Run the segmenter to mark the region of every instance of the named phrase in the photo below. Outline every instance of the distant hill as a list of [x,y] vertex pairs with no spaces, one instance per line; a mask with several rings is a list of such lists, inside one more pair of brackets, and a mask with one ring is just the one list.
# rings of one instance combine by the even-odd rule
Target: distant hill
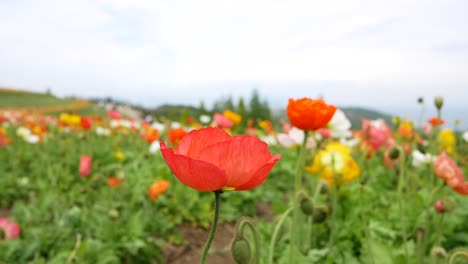
[[361,128],[361,123],[363,118],[365,119],[369,119],[373,120],[378,119],[384,119],[387,124],[391,126],[392,126],[392,116],[388,114],[373,110],[359,107],[342,107],[344,108],[340,108],[345,114],[351,122],[352,124],[353,129],[357,129]]
[[80,114],[95,114],[94,108],[87,99],[85,100],[73,98],[59,98],[50,93],[44,93],[13,89],[0,87],[0,111],[13,111],[33,113],[57,113],[67,111],[74,111]]

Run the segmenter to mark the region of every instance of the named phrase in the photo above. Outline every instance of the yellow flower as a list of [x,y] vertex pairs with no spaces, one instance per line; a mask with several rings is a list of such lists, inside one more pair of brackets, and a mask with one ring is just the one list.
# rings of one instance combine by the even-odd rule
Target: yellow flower
[[59,118],[61,122],[62,122],[67,125],[78,126],[81,124],[81,118],[79,115],[73,114],[62,113]]
[[440,146],[443,150],[445,150],[450,153],[453,153],[455,144],[456,144],[456,139],[454,134],[452,130],[450,129],[444,129],[439,132],[437,140]]
[[330,185],[332,185],[337,180],[338,184],[354,180],[360,175],[360,171],[359,167],[352,157],[350,148],[338,142],[330,142],[325,149],[318,152],[315,156],[311,166],[305,167],[308,171],[314,174],[320,174],[320,177]]
[[125,155],[122,151],[118,150],[120,151],[113,152],[115,153],[113,154],[115,159],[119,161],[123,161],[125,159]]
[[230,110],[225,110],[223,114],[226,118],[230,120],[233,124],[237,124],[241,123],[242,120],[242,116]]

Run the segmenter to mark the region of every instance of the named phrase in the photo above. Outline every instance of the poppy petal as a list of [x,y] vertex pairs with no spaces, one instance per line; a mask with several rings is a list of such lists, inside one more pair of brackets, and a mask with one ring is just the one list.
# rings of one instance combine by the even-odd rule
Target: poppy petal
[[255,173],[248,182],[236,188],[237,191],[247,190],[255,188],[264,182],[268,176],[269,173],[272,169],[276,163],[281,157],[281,155],[275,155],[263,166],[255,172]]
[[226,184],[227,180],[225,172],[216,166],[204,161],[191,159],[192,158],[176,154],[173,149],[168,148],[164,142],[161,142],[161,152],[166,162],[173,173],[181,182],[194,189],[202,191],[213,191],[221,189]]
[[268,150],[268,145],[264,142],[255,137],[249,136],[237,136],[231,140],[215,144],[201,151],[198,159],[205,161],[225,170],[227,178],[226,186],[235,188],[248,182],[258,169],[265,165],[270,160],[272,156]]
[[208,147],[214,144],[226,141],[232,139],[233,137],[223,130],[211,127],[207,127],[199,130],[194,130],[185,135],[180,142],[177,150],[177,154],[184,155],[192,158],[197,159],[200,153],[203,149]]

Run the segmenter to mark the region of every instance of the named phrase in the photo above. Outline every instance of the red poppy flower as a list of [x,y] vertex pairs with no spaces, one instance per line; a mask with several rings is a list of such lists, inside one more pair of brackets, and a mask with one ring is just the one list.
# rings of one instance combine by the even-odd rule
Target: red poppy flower
[[268,145],[255,137],[249,136],[231,136],[223,130],[218,128],[209,127],[198,130],[194,130],[189,133],[181,140],[177,149],[175,150],[167,148],[165,143],[161,142],[161,152],[169,167],[178,179],[188,186],[201,191],[213,191],[222,189],[247,190],[257,187],[267,178],[268,174],[279,159],[280,155],[273,156],[268,150]]
[[433,117],[429,119],[428,122],[431,126],[435,127],[436,126],[440,126],[444,125],[445,121],[437,117]]
[[90,118],[81,117],[81,118],[80,122],[83,129],[87,129],[86,130],[91,128],[92,123]]
[[90,173],[91,169],[92,157],[87,155],[82,155],[80,158],[80,162],[79,169],[80,175],[84,177],[88,177]]
[[293,125],[298,128],[304,130],[310,130],[314,131],[326,126],[333,116],[336,110],[335,106],[326,104],[322,99],[315,100],[308,98],[303,98],[296,100],[290,98],[287,108],[287,113],[288,117]]
[[111,177],[107,179],[107,182],[109,186],[114,187],[118,187],[122,184],[122,180],[119,179],[115,177]]

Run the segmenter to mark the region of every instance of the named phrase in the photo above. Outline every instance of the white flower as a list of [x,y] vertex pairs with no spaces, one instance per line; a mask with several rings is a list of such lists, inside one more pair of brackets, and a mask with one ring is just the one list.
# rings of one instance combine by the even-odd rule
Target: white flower
[[111,132],[111,130],[107,128],[99,127],[97,127],[96,130],[96,134],[100,136],[109,136]]
[[31,144],[35,144],[39,142],[40,138],[39,136],[32,134],[28,135],[28,136],[24,138],[26,142],[30,143]]
[[[295,127],[292,127],[288,133],[288,134],[281,133],[277,134],[277,138],[279,143],[283,146],[288,147],[299,146],[303,143],[305,135],[303,131]],[[313,137],[309,137],[307,141],[308,141],[306,145],[307,148],[311,148],[315,147],[316,143]]]
[[340,141],[340,143],[351,148],[352,148],[361,142],[360,141],[360,140],[356,138],[352,138],[348,139],[344,138],[341,138]]
[[424,154],[417,150],[414,150],[412,153],[412,165],[415,167],[420,167],[421,165],[428,164],[432,163],[434,161],[435,157],[429,153]]
[[260,139],[269,145],[276,145],[277,143],[277,142],[276,138],[272,135],[268,135],[266,136],[260,136]]
[[207,115],[201,115],[200,118],[200,122],[203,124],[207,124],[211,122],[211,117]]
[[149,153],[154,154],[158,152],[160,148],[160,142],[156,140],[157,141],[153,141],[150,146],[149,149]]
[[22,126],[20,127],[18,127],[17,131],[16,129],[16,134],[20,137],[24,139],[29,136],[31,135],[31,131],[27,128]]
[[462,136],[465,142],[468,142],[468,131],[466,131],[462,134],[464,135]]
[[173,129],[176,129],[181,128],[181,124],[178,122],[171,122],[170,126],[172,130]]
[[351,127],[351,123],[344,113],[344,112],[339,109],[337,109],[334,115],[331,120],[328,124],[328,127],[330,131],[333,138],[343,138],[350,137],[351,133],[350,129]]
[[120,120],[116,120],[114,119],[110,121],[110,127],[113,128],[118,128],[120,125]]
[[165,125],[161,123],[157,122],[153,122],[151,125],[152,128],[157,130],[162,133],[165,129]]

